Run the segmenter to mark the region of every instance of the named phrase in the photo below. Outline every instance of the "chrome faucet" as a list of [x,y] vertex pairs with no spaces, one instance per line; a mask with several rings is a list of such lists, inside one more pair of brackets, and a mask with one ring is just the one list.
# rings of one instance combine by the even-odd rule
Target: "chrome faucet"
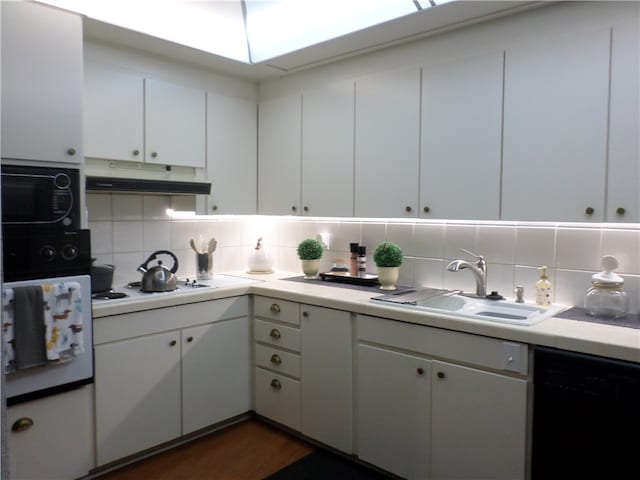
[[470,269],[474,274],[476,281],[476,295],[480,297],[486,297],[487,273],[487,266],[483,255],[477,255],[465,249],[460,250],[476,258],[477,262],[473,263],[463,260],[454,260],[448,264],[447,269],[449,271],[455,272],[464,269]]

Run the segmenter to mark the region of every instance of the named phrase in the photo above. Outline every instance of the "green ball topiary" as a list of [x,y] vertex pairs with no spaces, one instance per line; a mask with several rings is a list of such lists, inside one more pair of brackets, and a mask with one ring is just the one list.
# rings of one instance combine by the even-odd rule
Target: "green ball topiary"
[[401,248],[395,243],[386,241],[379,244],[374,251],[374,262],[379,267],[398,267],[402,264],[403,258]]
[[322,243],[318,240],[311,238],[309,238],[302,241],[298,246],[297,251],[298,255],[301,260],[312,260],[321,259],[323,252],[323,247]]

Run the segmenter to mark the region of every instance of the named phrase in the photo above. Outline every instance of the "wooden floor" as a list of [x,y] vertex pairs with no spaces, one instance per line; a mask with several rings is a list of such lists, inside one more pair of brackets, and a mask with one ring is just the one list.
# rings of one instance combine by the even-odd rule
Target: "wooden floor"
[[222,480],[260,480],[303,457],[316,449],[311,445],[257,420],[247,420],[169,451],[101,476],[98,480],[199,480],[203,479]]

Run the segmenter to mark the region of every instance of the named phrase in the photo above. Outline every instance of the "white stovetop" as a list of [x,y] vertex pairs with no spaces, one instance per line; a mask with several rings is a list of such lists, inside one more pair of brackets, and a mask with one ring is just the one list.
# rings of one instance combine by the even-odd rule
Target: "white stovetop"
[[212,281],[202,282],[212,285],[206,288],[190,288],[171,293],[151,294],[139,294],[121,300],[93,301],[93,315],[95,320],[115,315],[250,294],[267,296],[312,305],[331,308],[407,322],[537,345],[542,345],[625,360],[640,362],[640,329],[636,329],[556,318],[551,318],[531,326],[508,325],[488,321],[465,319],[448,315],[425,313],[391,305],[379,305],[371,301],[372,292],[343,288],[338,285],[287,281],[286,278],[300,276],[300,272],[279,272],[263,275],[256,275],[242,272],[215,275]]

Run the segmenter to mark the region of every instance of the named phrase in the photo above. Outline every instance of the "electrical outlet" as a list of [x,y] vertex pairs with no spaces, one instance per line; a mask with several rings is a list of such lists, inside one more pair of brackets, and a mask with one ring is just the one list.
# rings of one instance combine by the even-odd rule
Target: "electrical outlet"
[[319,233],[316,238],[322,243],[325,250],[330,250],[330,243],[331,235],[328,233]]

